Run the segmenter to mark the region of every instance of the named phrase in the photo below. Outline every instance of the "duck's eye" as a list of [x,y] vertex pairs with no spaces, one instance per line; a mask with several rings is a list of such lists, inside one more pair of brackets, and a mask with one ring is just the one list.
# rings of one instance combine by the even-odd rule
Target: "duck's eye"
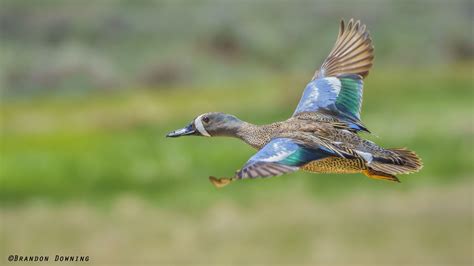
[[203,115],[202,120],[204,123],[208,123],[210,119],[208,118],[210,117],[204,116]]

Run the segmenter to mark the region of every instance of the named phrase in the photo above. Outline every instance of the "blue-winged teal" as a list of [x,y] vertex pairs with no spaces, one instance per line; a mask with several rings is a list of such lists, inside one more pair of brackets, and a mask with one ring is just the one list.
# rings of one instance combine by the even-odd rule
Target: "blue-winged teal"
[[399,182],[395,175],[412,173],[421,169],[422,165],[420,158],[413,152],[404,148],[394,149],[385,149],[368,140],[362,139],[357,133],[361,131],[369,132],[360,120],[363,86],[363,80],[368,74],[373,62],[373,45],[365,25],[351,19],[347,26],[341,21],[338,37],[332,51],[307,85],[292,117],[287,120],[266,125],[254,125],[240,120],[232,115],[214,112],[199,115],[186,127],[169,133],[166,137],[176,137],[188,135],[210,136],[226,136],[239,138],[259,151],[231,178],[220,178],[210,177],[211,182],[218,188],[238,179],[275,176],[301,169],[317,173],[362,173],[369,177]]

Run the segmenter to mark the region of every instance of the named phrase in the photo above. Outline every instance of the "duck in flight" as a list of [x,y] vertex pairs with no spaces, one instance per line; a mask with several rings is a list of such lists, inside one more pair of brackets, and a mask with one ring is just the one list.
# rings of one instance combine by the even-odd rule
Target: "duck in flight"
[[359,132],[369,132],[360,119],[363,89],[363,80],[368,74],[373,64],[374,50],[371,39],[365,25],[352,19],[346,24],[341,21],[338,35],[333,49],[307,85],[293,115],[287,120],[264,125],[255,125],[241,120],[233,115],[217,112],[212,112],[199,115],[186,127],[170,132],[166,137],[176,137],[193,135],[210,137],[223,136],[238,138],[258,150],[233,177],[223,178],[210,177],[210,181],[217,187],[222,187],[235,180],[251,178],[276,176],[296,171],[300,169],[316,173],[362,173],[371,178],[400,182],[396,175],[417,172],[422,168],[422,162],[414,152],[404,148],[385,149],[371,141],[361,138]]

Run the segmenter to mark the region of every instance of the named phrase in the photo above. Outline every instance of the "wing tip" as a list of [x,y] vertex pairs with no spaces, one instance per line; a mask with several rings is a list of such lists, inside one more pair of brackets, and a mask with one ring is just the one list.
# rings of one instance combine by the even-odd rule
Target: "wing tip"
[[[372,39],[366,25],[359,20],[351,18],[347,24],[344,19],[341,19],[339,29],[339,33],[334,46],[328,57],[324,62],[320,70],[317,74],[317,77],[334,76],[347,73],[357,73],[365,78],[368,74],[374,59],[374,46],[372,42]],[[360,64],[361,61],[368,61],[370,64]],[[349,70],[353,72],[346,72]]]
[[344,33],[345,29],[345,24],[344,19],[341,19],[340,24],[339,32],[338,37],[339,37]]

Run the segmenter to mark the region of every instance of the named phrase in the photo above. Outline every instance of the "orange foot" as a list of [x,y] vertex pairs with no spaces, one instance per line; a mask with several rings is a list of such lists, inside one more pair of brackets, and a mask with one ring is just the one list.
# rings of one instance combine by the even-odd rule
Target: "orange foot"
[[221,188],[231,183],[231,182],[235,180],[232,178],[217,178],[213,176],[210,176],[209,179],[212,184],[217,188]]
[[400,183],[399,179],[396,176],[382,172],[373,170],[374,169],[368,169],[363,171],[363,173],[367,176],[371,178],[378,179],[387,180]]

